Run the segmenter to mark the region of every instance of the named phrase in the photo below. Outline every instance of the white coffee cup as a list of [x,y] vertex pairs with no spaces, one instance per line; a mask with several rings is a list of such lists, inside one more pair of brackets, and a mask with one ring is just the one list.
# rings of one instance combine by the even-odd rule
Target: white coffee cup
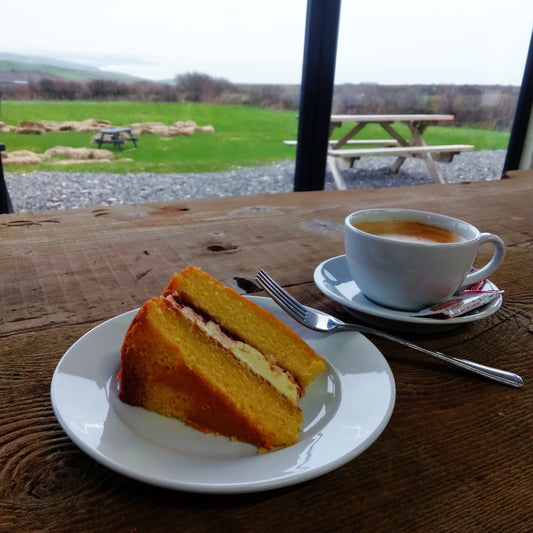
[[[345,218],[345,253],[351,276],[365,296],[381,305],[402,310],[415,311],[442,301],[467,286],[488,277],[500,266],[505,254],[505,246],[502,238],[490,233],[481,233],[477,228],[465,221],[435,213],[405,209],[379,208],[356,211]],[[491,243],[494,248],[493,256],[488,263],[478,270],[470,272],[479,248],[483,243]]]

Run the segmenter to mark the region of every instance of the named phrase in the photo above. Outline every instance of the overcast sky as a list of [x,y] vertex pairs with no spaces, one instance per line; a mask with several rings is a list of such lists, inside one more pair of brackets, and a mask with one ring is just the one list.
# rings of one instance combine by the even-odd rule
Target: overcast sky
[[[1,10],[0,51],[45,56],[79,62],[151,79],[170,79],[181,73],[196,71],[242,83],[300,83],[305,29],[306,0],[115,0],[106,2],[62,0],[25,0],[3,2]],[[438,3],[430,0],[382,0],[378,2],[358,0],[343,0],[337,54],[336,83],[374,82],[384,84],[435,83],[520,85],[533,25],[533,0],[444,0]]]

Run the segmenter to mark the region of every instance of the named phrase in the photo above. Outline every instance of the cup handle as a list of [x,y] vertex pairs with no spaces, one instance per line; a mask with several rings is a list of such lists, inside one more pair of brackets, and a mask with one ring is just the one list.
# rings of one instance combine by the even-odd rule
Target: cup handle
[[503,240],[498,236],[491,233],[481,233],[478,243],[478,247],[485,243],[489,242],[493,244],[494,248],[494,253],[490,261],[480,269],[467,275],[462,286],[459,290],[460,291],[464,289],[468,286],[489,277],[501,264],[505,255],[505,245]]

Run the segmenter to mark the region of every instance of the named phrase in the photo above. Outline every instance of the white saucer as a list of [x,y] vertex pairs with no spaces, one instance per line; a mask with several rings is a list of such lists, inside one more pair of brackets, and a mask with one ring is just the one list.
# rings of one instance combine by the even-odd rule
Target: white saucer
[[385,428],[393,411],[395,399],[395,383],[390,367],[378,349],[360,333],[343,332],[332,335],[321,334],[300,326],[278,307],[270,298],[248,297],[291,327],[316,351],[328,360],[327,367],[308,388],[301,402],[304,419],[299,442],[293,446],[259,455],[255,446],[198,431],[180,421],[149,412],[142,408],[127,405],[119,400],[117,375],[120,369],[120,349],[125,333],[137,311],[131,311],[108,320],[90,331],[69,348],[56,367],[51,384],[51,401],[57,419],[71,440],[91,457],[110,469],[144,482],[172,489],[204,493],[238,493],[262,491],[295,484],[320,476],[337,468],[358,456],[374,442]]
[[[464,315],[454,318],[447,319],[425,318],[413,316],[408,312],[383,307],[366,298],[351,277],[349,271],[345,255],[340,255],[329,259],[321,263],[314,271],[314,280],[318,288],[326,295],[342,305],[350,312],[365,322],[387,328],[406,331],[410,330],[426,332],[451,328],[485,318],[496,312],[502,304],[502,296],[500,295],[487,304]],[[492,290],[497,290],[496,286],[489,281]]]

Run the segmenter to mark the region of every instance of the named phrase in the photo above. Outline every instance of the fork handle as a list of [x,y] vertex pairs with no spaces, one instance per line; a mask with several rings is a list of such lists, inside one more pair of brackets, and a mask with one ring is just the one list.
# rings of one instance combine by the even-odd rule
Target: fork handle
[[521,388],[523,385],[523,379],[518,375],[514,373],[487,366],[471,361],[444,354],[440,352],[427,349],[395,336],[389,334],[366,326],[345,324],[339,329],[354,330],[367,334],[381,337],[434,357],[479,375],[496,382],[516,388]]

